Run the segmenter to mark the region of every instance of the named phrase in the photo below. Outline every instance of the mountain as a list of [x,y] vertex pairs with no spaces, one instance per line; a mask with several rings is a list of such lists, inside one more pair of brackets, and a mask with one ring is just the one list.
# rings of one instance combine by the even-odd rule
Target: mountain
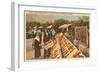
[[42,23],[49,22],[53,22],[54,20],[50,15],[40,14],[26,14],[26,21],[28,22],[32,22],[36,21]]

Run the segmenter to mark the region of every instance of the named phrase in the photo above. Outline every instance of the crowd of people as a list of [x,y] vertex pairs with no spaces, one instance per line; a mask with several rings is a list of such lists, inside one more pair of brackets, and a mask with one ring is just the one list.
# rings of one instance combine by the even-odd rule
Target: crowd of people
[[45,46],[47,42],[50,42],[50,40],[56,40],[56,35],[60,33],[61,33],[67,38],[75,45],[78,50],[79,50],[80,46],[77,40],[73,40],[75,39],[72,37],[71,38],[68,32],[68,30],[59,28],[56,28],[56,31],[53,27],[49,28],[47,28],[43,29],[45,28],[34,27],[34,29],[31,29],[32,37],[32,49],[34,49],[35,53],[34,51],[34,55],[35,57],[33,58],[37,59],[41,59],[44,58],[42,59],[46,58],[50,58],[51,47],[50,49],[50,47],[46,48],[43,47]]
[[61,29],[56,28],[59,30],[56,31],[53,27],[49,28],[44,28],[46,29],[42,28],[34,27],[34,29],[31,29],[33,41],[32,39],[32,49],[36,50],[35,51],[35,58],[38,58],[36,59],[41,58],[49,58],[50,56],[50,49],[44,49],[43,47],[47,41],[48,42],[50,40],[55,40],[55,36],[58,34],[56,33],[63,32],[64,35],[69,36],[67,31],[64,29],[63,30]]

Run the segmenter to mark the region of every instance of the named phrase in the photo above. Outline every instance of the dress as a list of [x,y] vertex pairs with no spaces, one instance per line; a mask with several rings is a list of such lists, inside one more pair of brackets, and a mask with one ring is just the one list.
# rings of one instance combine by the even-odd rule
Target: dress
[[35,53],[35,57],[36,59],[40,57],[41,53],[40,52],[41,46],[39,45],[40,43],[36,38],[35,41],[35,47],[34,45]]

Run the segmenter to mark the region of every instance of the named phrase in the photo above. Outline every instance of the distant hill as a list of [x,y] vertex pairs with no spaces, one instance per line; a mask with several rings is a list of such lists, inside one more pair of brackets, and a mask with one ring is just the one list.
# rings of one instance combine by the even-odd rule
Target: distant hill
[[80,14],[81,15],[77,15],[65,14],[54,14],[50,13],[52,14],[48,13],[29,13],[27,14],[26,15],[26,21],[28,22],[32,22],[36,21],[41,23],[50,22],[54,22],[54,20],[61,19],[63,19],[71,21],[76,20],[80,20],[80,19],[87,22],[88,20],[89,22],[89,16],[85,16],[85,13],[84,16]]
[[54,22],[54,19],[49,15],[47,15],[43,14],[45,15],[40,14],[42,15],[38,14],[27,14],[26,16],[26,20],[27,22],[31,22],[36,21],[41,23],[50,22]]

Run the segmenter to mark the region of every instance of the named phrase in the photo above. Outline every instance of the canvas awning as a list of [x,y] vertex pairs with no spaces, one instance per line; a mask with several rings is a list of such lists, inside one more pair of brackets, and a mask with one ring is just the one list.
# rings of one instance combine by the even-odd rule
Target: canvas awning
[[50,25],[46,28],[52,28],[54,26]]
[[67,28],[71,25],[73,24],[64,24],[58,27],[61,28]]

